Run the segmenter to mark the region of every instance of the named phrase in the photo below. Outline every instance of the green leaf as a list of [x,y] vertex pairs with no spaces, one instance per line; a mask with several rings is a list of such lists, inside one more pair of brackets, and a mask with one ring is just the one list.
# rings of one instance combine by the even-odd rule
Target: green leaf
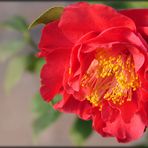
[[26,21],[23,17],[19,16],[15,16],[11,18],[11,19],[4,22],[0,24],[0,27],[3,27],[16,30],[22,32],[28,31],[27,30],[28,25]]
[[12,88],[17,84],[23,75],[26,68],[26,62],[27,58],[24,56],[18,56],[20,57],[15,57],[12,59],[11,60],[8,64],[8,65],[5,76],[4,86],[6,93],[9,93]]
[[60,95],[56,95],[52,101],[51,101],[53,105],[60,101],[62,98],[62,96]]
[[7,42],[1,43],[0,46],[0,62],[3,62],[9,58],[14,55],[19,51],[24,48],[25,44],[24,41],[20,40],[15,40],[13,41],[9,41],[9,43]]
[[36,117],[34,121],[33,122],[33,132],[35,136],[36,136],[42,132],[48,127],[56,121],[60,115],[60,112],[57,111],[53,109],[53,107],[49,104],[44,101],[38,93],[37,93],[33,101],[34,107],[34,112],[36,113]]
[[29,25],[28,29],[30,29],[34,27],[39,24],[46,24],[52,21],[59,19],[62,13],[64,8],[62,7],[55,7],[51,8],[47,10],[42,14],[34,21]]
[[82,145],[87,138],[92,134],[92,125],[91,121],[85,121],[78,118],[77,118],[74,123],[71,129],[71,137],[73,142],[77,145]]

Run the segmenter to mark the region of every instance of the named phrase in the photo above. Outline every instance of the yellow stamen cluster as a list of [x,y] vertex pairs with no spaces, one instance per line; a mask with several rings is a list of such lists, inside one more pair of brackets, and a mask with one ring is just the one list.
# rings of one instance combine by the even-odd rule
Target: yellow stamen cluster
[[99,106],[101,108],[102,104],[101,106],[102,99],[104,99],[110,101],[115,104],[121,105],[126,101],[131,101],[132,95],[132,91],[135,91],[140,85],[139,81],[138,76],[135,71],[133,58],[130,54],[126,55],[127,54],[120,55],[122,54],[114,55],[110,56],[107,52],[103,51],[99,51],[96,55],[96,58],[92,63],[89,68],[87,72],[83,77],[81,81],[81,86],[90,90],[86,97],[87,100],[95,106]]
[[99,110],[101,111],[102,110],[102,106],[101,102],[102,104],[101,100],[99,103],[98,95],[97,92],[94,92],[90,94],[91,95],[86,96],[86,99],[92,104],[94,104],[92,105],[96,107],[99,106]]
[[98,99],[98,95],[96,91],[95,92],[91,94],[88,96],[86,96],[87,100],[91,102],[94,106],[98,106],[99,100]]

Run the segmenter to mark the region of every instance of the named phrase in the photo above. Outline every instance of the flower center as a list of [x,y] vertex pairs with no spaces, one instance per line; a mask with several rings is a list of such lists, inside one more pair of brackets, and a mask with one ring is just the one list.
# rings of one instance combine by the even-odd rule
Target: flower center
[[103,99],[110,101],[114,104],[122,105],[125,101],[131,101],[132,97],[132,92],[136,90],[140,85],[137,73],[135,72],[134,63],[132,56],[128,53],[129,54],[125,53],[114,55],[112,55],[103,50],[99,50],[97,53],[95,58],[90,65],[87,71],[83,76],[81,80],[81,84],[82,88],[87,89],[87,93],[86,98],[92,105],[97,106],[101,109]]

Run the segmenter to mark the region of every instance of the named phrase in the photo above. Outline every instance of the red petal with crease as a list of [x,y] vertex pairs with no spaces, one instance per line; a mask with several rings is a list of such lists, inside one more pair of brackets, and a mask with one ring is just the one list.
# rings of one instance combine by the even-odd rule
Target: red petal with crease
[[[135,98],[133,96],[132,101],[128,102],[126,102],[120,107],[121,115],[125,123],[126,121],[127,123],[131,121],[132,116],[135,114],[138,109],[138,106],[136,100],[137,102],[137,98]],[[136,95],[134,96],[136,97]],[[129,110],[130,108],[130,112]]]
[[141,102],[140,106],[141,104],[140,108],[141,106],[139,113],[140,114],[143,121],[146,125],[147,127],[148,125],[148,101],[146,102]]
[[127,123],[126,123],[122,120],[121,116],[118,117],[115,122],[109,123],[111,122],[106,123],[106,127],[104,129],[105,132],[110,134],[115,137],[116,137],[119,142],[126,142],[135,140],[141,137],[143,134],[145,127],[145,126],[140,117],[138,114],[136,114],[132,117],[131,122]]
[[125,15],[130,18],[134,21],[137,27],[138,33],[139,31],[144,38],[148,43],[148,9],[130,9],[128,10],[124,10],[118,11],[122,14]]
[[143,52],[145,52],[147,50],[145,46],[144,46],[142,42],[136,34],[129,29],[127,28],[119,27],[117,28],[111,28],[107,30],[106,30],[100,34],[95,38],[86,42],[84,48],[82,49],[84,53],[85,52],[90,52],[90,50],[95,50],[104,44],[108,44],[108,47],[110,42],[110,45],[117,42],[121,44],[123,43],[128,46],[133,46],[130,51],[134,58],[135,66],[137,72],[144,63],[144,57]]
[[120,10],[119,12],[124,15],[125,15],[130,18],[134,21],[137,27],[144,26],[148,26],[148,9],[128,9],[126,10]]
[[69,6],[65,8],[60,20],[59,26],[62,30],[65,35],[73,42],[75,42],[80,39],[80,37],[89,32],[92,31],[102,32],[104,30],[111,27],[116,27],[121,26],[130,28],[131,30],[135,30],[135,25],[133,21],[129,18],[119,13],[114,9],[108,6],[100,4],[89,4],[85,2],[80,2],[82,3],[77,3]]
[[148,44],[148,27],[138,27],[138,32],[140,32],[142,36],[147,42]]
[[86,101],[79,101],[75,99],[72,95],[69,95],[65,94],[62,100],[56,104],[54,106],[55,109],[60,111],[63,112],[73,113],[77,114],[81,118],[85,120],[87,120],[91,119],[91,114],[92,106],[87,102],[89,101],[84,100]]
[[129,29],[124,27],[118,27],[114,28],[110,28],[104,31],[95,38],[94,39],[87,42],[88,45],[89,43],[89,46],[94,44],[95,48],[98,43],[98,45],[102,44],[114,42],[127,43],[128,45],[128,43],[141,49],[145,51],[147,51],[146,47],[144,46],[142,42],[136,34]]
[[70,53],[66,50],[57,50],[53,52],[46,57],[47,64],[44,65],[41,71],[41,83],[42,83],[40,91],[41,91],[41,94],[46,101],[50,101],[54,96],[57,92],[58,94],[60,87],[61,89],[63,79],[63,75],[68,58],[69,60],[69,55]]
[[93,121],[92,126],[95,130],[96,131],[101,134],[101,135],[105,137],[105,136],[109,136],[109,134],[105,133],[103,130],[103,129],[106,125],[106,123],[102,120],[101,115],[101,113],[100,113],[98,108],[96,108],[92,111],[94,111],[93,117]]
[[115,120],[119,113],[119,110],[114,107],[114,109],[107,101],[103,101],[102,111],[101,112],[101,116],[104,122],[108,122],[106,121],[113,122]]
[[141,96],[141,100],[144,102],[148,102],[148,89],[143,89],[142,87],[140,90]]
[[43,28],[42,33],[41,39],[39,45],[39,49],[42,51],[46,51],[44,52],[50,53],[55,50],[58,49],[62,49],[60,50],[64,49],[68,48],[68,49],[72,47],[72,43],[64,36],[62,32],[58,27],[58,25],[59,21],[56,21],[52,22],[48,24]]

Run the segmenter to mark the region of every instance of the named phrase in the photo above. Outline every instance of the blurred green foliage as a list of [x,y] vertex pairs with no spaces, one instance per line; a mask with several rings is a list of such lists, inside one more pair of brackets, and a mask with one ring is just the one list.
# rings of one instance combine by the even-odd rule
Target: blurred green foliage
[[[34,109],[35,110],[33,110],[36,115],[36,117],[33,122],[33,131],[35,136],[36,136],[40,133],[45,129],[51,125],[51,124],[57,120],[60,115],[60,112],[54,110],[51,104],[49,104],[45,102],[44,102],[39,93],[38,92],[35,96],[34,100],[33,98]],[[61,97],[59,96],[57,97],[56,96],[56,100],[57,98],[59,99],[58,97]]]
[[112,6],[114,8],[118,9],[122,9],[137,8],[148,8],[148,2],[144,1],[146,2],[142,1],[140,1],[140,0],[136,2],[133,1],[129,2],[131,1],[126,1],[116,0],[114,2],[110,1],[107,1],[103,3],[110,6]]
[[[22,76],[23,76],[24,72],[30,72],[31,74],[35,74],[39,77],[40,72],[42,67],[45,62],[43,59],[37,58],[35,54],[38,52],[37,44],[33,41],[30,33],[28,30],[28,25],[30,29],[31,28],[41,23],[45,24],[55,19],[58,19],[60,15],[63,10],[60,6],[56,8],[47,10],[29,26],[29,24],[26,19],[20,16],[16,16],[2,23],[0,23],[0,27],[7,30],[13,30],[19,32],[21,36],[21,38],[5,42],[0,44],[0,63],[4,62],[4,61],[8,60],[8,65],[6,71],[5,78],[4,87],[7,93],[20,81]],[[35,116],[33,123],[33,134],[38,135],[41,133],[55,122],[57,121],[61,114],[53,109],[52,106],[62,98],[58,94],[50,104],[43,101],[41,97],[38,92],[33,99],[33,112]],[[93,132],[92,129],[92,125],[91,121],[84,121],[76,117],[76,118],[71,128],[70,132],[72,141],[77,145],[83,145],[84,143],[90,136]],[[88,0],[89,2],[94,3],[103,3],[111,6],[117,9],[138,8],[148,8],[148,2],[141,1],[135,2],[117,0],[111,1],[96,1]],[[25,55],[21,55],[20,52],[24,50],[28,45],[34,50],[29,52]],[[145,147],[147,146],[148,142],[144,141],[140,146]]]
[[27,32],[27,29],[28,25],[26,21],[23,17],[19,16],[15,16],[9,20],[6,21],[0,24],[0,26],[8,29],[13,29],[20,32]]
[[78,118],[76,118],[74,124],[72,125],[71,132],[71,138],[74,143],[75,144],[79,146],[83,144],[84,144],[84,143],[87,139],[92,133],[93,132],[92,129],[92,125],[91,121],[85,121]]
[[13,87],[14,86],[17,84],[23,75],[24,72],[26,68],[27,59],[26,56],[18,56],[20,57],[15,57],[11,59],[11,61],[8,65],[5,77],[5,80],[4,87],[7,93],[10,92],[10,91]]
[[9,41],[9,45],[8,42],[5,42],[1,43],[0,48],[0,63],[5,61],[11,57],[12,56],[19,52],[20,50],[24,48],[25,45],[23,40],[19,39],[21,40],[17,40]]

